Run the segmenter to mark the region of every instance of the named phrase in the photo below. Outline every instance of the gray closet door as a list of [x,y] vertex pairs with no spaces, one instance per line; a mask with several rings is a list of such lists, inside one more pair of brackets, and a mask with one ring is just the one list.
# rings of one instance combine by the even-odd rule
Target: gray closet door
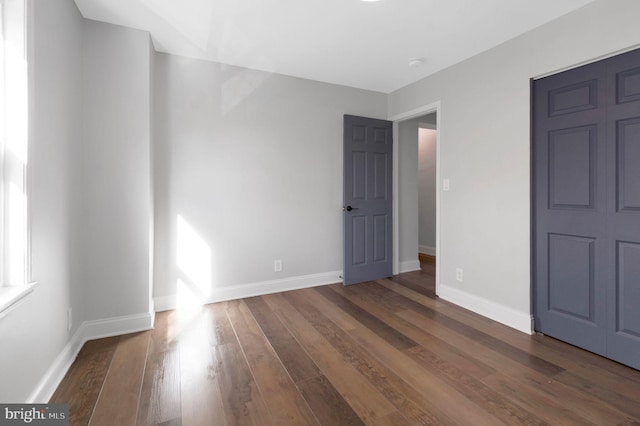
[[534,82],[534,133],[533,137],[534,173],[534,304],[536,330],[640,369],[640,50],[629,53],[554,75]]

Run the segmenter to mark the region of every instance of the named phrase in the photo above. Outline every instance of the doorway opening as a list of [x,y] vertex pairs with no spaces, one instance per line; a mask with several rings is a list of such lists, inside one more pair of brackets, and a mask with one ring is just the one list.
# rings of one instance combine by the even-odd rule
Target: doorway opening
[[436,113],[422,117],[426,120],[419,123],[418,132],[418,255],[420,263],[430,263],[435,264],[436,247],[436,187],[437,131],[435,127]]
[[[435,264],[435,289],[437,295],[440,278],[440,266],[441,262],[440,247],[441,236],[440,231],[440,144],[441,122],[440,103],[436,102],[414,110],[388,118],[394,123],[393,177],[394,181],[394,212],[393,216],[394,226],[394,261],[393,274],[420,270],[420,253],[431,257]],[[425,142],[422,143],[424,161],[420,165],[420,139],[421,127]],[[429,191],[422,196],[422,191]],[[421,185],[421,177],[425,178]]]

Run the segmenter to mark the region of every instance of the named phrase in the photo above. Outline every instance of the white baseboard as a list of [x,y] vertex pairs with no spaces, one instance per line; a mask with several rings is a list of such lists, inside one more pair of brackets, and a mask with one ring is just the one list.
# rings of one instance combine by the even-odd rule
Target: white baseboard
[[420,262],[417,258],[416,260],[400,262],[399,267],[399,273],[404,273],[409,272],[418,271],[422,268],[420,266]]
[[[206,304],[238,299],[306,288],[342,282],[341,271],[333,271],[331,272],[300,276],[260,282],[230,286],[213,289],[211,295],[202,303]],[[177,308],[177,295],[154,297],[155,312],[160,312]]]
[[86,321],[81,325],[84,335],[84,341],[120,335],[153,329],[154,314],[150,313],[139,314],[93,321]]
[[145,314],[134,315],[91,321],[83,322],[47,371],[27,400],[27,403],[47,403],[50,399],[76,358],[84,343],[90,340],[152,329],[154,317],[153,313],[143,313]]
[[419,253],[427,254],[428,255],[432,256],[436,256],[436,249],[435,247],[419,245]]
[[156,312],[161,312],[169,310],[176,309],[177,305],[177,295],[170,295],[168,296],[160,296],[154,297],[154,306]]
[[67,372],[76,358],[84,343],[82,326],[74,334],[42,378],[34,390],[28,398],[26,403],[47,403],[61,382]]
[[455,304],[508,326],[524,333],[529,334],[533,334],[532,319],[531,314],[515,310],[511,308],[480,297],[443,284],[438,286],[438,296],[442,299]]

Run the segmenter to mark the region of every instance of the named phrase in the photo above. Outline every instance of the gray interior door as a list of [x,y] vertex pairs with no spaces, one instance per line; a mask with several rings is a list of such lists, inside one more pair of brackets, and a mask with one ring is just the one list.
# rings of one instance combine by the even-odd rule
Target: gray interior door
[[538,80],[534,84],[534,136],[533,140],[534,170],[534,305],[536,330],[640,369],[640,197],[640,51],[635,51]]
[[343,232],[343,254],[344,258],[343,283],[348,285],[392,276],[392,122],[369,118],[345,115],[344,120]]

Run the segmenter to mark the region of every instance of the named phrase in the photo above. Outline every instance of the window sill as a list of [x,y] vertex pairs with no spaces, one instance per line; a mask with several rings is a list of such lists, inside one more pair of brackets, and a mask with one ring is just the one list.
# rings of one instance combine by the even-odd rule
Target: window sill
[[28,295],[32,293],[35,288],[38,284],[38,282],[34,282],[24,285],[0,287],[0,320],[7,315],[20,304],[25,300]]

